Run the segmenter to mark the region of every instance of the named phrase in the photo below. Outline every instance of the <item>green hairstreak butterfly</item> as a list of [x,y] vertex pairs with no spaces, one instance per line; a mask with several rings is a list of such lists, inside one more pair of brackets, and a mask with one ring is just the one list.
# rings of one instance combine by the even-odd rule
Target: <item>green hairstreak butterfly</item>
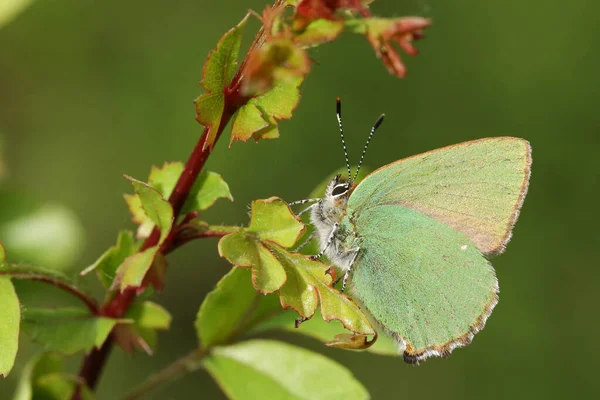
[[343,276],[343,288],[385,332],[396,339],[406,362],[416,363],[431,356],[447,356],[456,348],[469,344],[475,334],[482,329],[498,300],[498,285],[494,270],[487,258],[502,253],[509,240],[527,191],[531,164],[531,149],[527,140],[511,137],[486,138],[453,145],[400,160],[382,167],[371,173],[358,184],[354,182],[370,140],[383,119],[383,114],[372,128],[355,175],[351,176],[341,122],[341,106],[338,98],[338,119],[348,170],[348,180],[337,176],[329,182],[324,197],[294,203],[315,202],[308,208],[321,251],[315,258],[325,254]]

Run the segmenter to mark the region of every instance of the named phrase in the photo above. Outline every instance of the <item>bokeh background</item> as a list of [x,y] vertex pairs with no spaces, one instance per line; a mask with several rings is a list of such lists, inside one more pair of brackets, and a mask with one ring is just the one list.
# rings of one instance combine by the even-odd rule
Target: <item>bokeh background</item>
[[[534,163],[530,191],[507,252],[494,260],[501,288],[501,300],[485,328],[468,348],[457,350],[448,360],[431,359],[418,367],[405,365],[401,359],[329,349],[310,339],[286,334],[285,339],[319,351],[347,365],[375,398],[557,398],[598,395],[599,342],[598,283],[600,279],[598,213],[600,102],[599,3],[589,0],[550,2],[543,0],[489,2],[473,0],[377,0],[371,8],[381,16],[423,15],[435,19],[415,59],[404,56],[410,73],[403,81],[388,75],[364,38],[349,34],[310,53],[317,62],[302,89],[302,100],[292,120],[281,122],[281,139],[258,143],[236,143],[228,150],[226,137],[219,142],[206,167],[223,175],[232,190],[236,203],[221,202],[204,215],[211,223],[246,224],[249,201],[275,195],[292,201],[302,197],[344,160],[334,115],[336,95],[344,98],[344,122],[351,159],[357,160],[371,124],[382,111],[388,116],[368,152],[367,164],[374,168],[416,153],[480,137],[511,135],[526,138],[532,143]],[[151,165],[186,159],[203,129],[195,122],[193,99],[202,92],[198,84],[204,59],[222,34],[251,8],[260,12],[266,1],[102,1],[38,0],[0,28],[0,133],[4,169],[2,218],[9,220],[22,195],[32,202],[61,208],[67,223],[69,257],[47,261],[76,273],[114,243],[118,229],[132,226],[121,194],[131,190],[122,173],[145,180]],[[156,299],[173,313],[172,331],[160,335],[159,352],[153,357],[113,352],[100,384],[98,399],[111,399],[171,361],[188,352],[197,342],[192,324],[202,299],[230,266],[217,255],[215,240],[205,240],[186,247],[170,256],[167,287]],[[148,399],[221,399],[225,397],[202,369],[151,394]],[[37,348],[24,341],[15,372],[0,382],[0,399],[10,398],[22,364]],[[54,291],[22,288],[29,300],[50,304],[67,301]],[[92,277],[83,283],[99,293]],[[259,24],[253,22],[247,32],[249,37]],[[76,370],[80,358],[73,357],[71,366]],[[56,235],[42,235],[42,242]]]

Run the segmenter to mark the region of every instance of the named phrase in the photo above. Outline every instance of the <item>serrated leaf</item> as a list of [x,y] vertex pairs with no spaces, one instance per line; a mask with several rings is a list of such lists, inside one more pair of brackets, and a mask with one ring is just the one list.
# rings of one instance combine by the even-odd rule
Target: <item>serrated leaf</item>
[[[263,293],[271,293],[279,289],[281,305],[285,308],[289,307],[295,310],[305,319],[312,317],[319,303],[321,304],[322,314],[327,321],[338,320],[349,330],[363,337],[363,349],[374,343],[366,339],[365,335],[377,335],[367,318],[351,300],[332,287],[332,277],[328,274],[329,266],[300,254],[287,252],[283,247],[292,247],[304,230],[304,226],[298,218],[292,214],[288,205],[278,198],[271,199],[253,201],[250,227],[225,236],[219,241],[219,254],[238,267],[250,267],[252,271],[252,281],[255,288]],[[352,336],[349,340],[354,341],[357,336]]]
[[301,220],[292,213],[286,202],[276,197],[268,198],[270,199],[253,201],[251,207],[251,220],[248,232],[256,233],[261,240],[278,244],[283,247],[288,248],[294,245],[305,228]]
[[291,80],[302,79],[309,72],[310,66],[310,61],[305,51],[294,43],[292,39],[286,35],[270,36],[260,47],[254,49],[250,55],[247,63],[242,81],[241,88],[242,95],[248,97],[255,97],[265,93],[279,83],[285,83]]
[[334,361],[319,354],[281,342],[268,340],[251,340],[230,346],[215,348],[209,357],[204,360],[204,365],[230,399],[240,400],[264,398],[267,393],[269,398],[278,399],[347,399],[368,399],[369,395],[365,388],[354,378],[348,369]]
[[253,137],[254,133],[266,128],[270,125],[256,105],[252,104],[246,104],[239,109],[234,115],[232,119],[232,133],[230,141],[230,148],[235,138],[244,142]]
[[[230,144],[235,140],[246,141],[252,137],[256,142],[261,139],[271,139],[279,137],[278,120],[291,118],[292,112],[298,104],[300,98],[299,87],[303,80],[303,77],[295,77],[288,80],[276,82],[275,86],[262,95],[251,99],[234,114],[233,118],[232,135]],[[259,115],[266,124],[264,127],[258,120]],[[261,114],[257,115],[256,110]]]
[[[159,228],[160,236],[157,244],[154,246],[137,253],[126,258],[118,268],[112,286],[118,286],[122,292],[126,287],[141,287],[145,276],[155,260],[156,255],[171,229],[173,221],[173,211],[171,205],[162,196],[160,192],[147,184],[128,177],[131,181],[146,216]],[[155,287],[160,288],[155,283]]]
[[198,177],[183,208],[183,212],[187,212],[195,210],[204,210],[210,207],[220,198],[226,198],[233,201],[233,199],[228,185],[221,176],[220,174],[208,171],[203,171]]
[[235,267],[218,282],[216,288],[208,294],[199,309],[195,323],[196,332],[200,343],[200,347],[205,349],[230,341],[233,337],[246,333],[248,327],[253,326],[266,316],[283,311],[276,295],[261,295],[254,289],[251,283],[251,274],[249,270]]
[[[20,317],[20,304],[12,283],[8,276],[0,275],[0,375],[7,376],[13,366],[18,348],[18,344]],[[0,244],[0,266],[4,260],[4,250]]]
[[249,16],[245,16],[241,22],[227,32],[220,40],[215,50],[211,51],[205,63],[203,70],[203,78],[200,85],[207,91],[196,99],[197,121],[209,129],[207,140],[205,141],[203,150],[208,148],[212,149],[220,125],[225,103],[224,90],[229,84],[235,72],[242,36],[242,30]]
[[286,280],[284,269],[268,248],[256,238],[244,232],[240,232],[227,235],[220,240],[219,245],[219,254],[233,264],[239,267],[251,267],[252,273],[252,281],[255,288],[265,294],[272,293],[280,288]]
[[[330,267],[320,262],[314,261],[303,255],[296,253],[289,253],[273,246],[273,251],[284,268],[287,276],[287,281],[279,291],[281,302],[284,308],[290,307],[297,311],[303,318],[311,318],[320,302],[321,315],[325,321],[337,320],[341,322],[345,328],[359,335],[377,335],[366,316],[361,312],[359,307],[349,298],[332,287],[332,278],[328,273]],[[365,342],[364,349],[373,343]]]
[[[135,240],[131,231],[121,231],[118,236],[116,245],[112,246],[101,255],[99,259],[80,273],[80,275],[84,275],[94,270],[97,272],[98,278],[106,288],[110,287],[113,282],[117,269],[123,262],[126,258],[136,253],[139,247]],[[139,199],[136,195],[135,197]]]
[[[219,174],[209,171],[203,171],[198,176],[195,183],[189,193],[186,202],[182,208],[180,214],[185,214],[191,211],[198,210],[202,211],[210,207],[220,198],[227,198],[233,201],[229,186]],[[157,190],[166,199],[170,197],[180,176],[184,170],[184,164],[180,162],[169,162],[164,164],[162,168],[153,167],[149,176],[149,185]],[[133,216],[133,221],[141,225],[138,228],[137,236],[141,238],[149,236],[154,225],[151,219],[147,217],[142,207],[141,201],[138,195],[125,195],[126,202]]]
[[252,267],[252,280],[255,288],[263,293],[271,293],[279,289],[285,281],[286,276],[280,262],[272,255],[271,244],[277,244],[287,247],[294,245],[296,241],[302,234],[305,228],[301,221],[292,213],[288,206],[283,200],[276,198],[272,198],[265,200],[257,200],[252,203],[252,214],[249,228],[241,229],[237,232],[224,236],[219,242],[219,254],[235,265],[242,267]]
[[52,309],[30,308],[23,311],[22,329],[31,336],[32,340],[42,345],[46,351],[56,351],[67,354],[73,354],[79,351],[89,352],[94,347],[99,348],[106,339],[118,320],[104,317],[98,317],[91,314],[86,310],[78,308],[66,308]]

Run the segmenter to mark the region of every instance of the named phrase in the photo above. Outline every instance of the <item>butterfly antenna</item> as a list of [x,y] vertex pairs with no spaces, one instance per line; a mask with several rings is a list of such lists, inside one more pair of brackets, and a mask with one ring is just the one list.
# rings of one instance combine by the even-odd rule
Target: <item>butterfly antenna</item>
[[371,129],[370,133],[367,140],[362,153],[357,169],[353,178],[352,181],[355,181],[358,175],[360,169],[362,165],[367,149],[372,138],[375,132],[384,120],[385,114],[381,114]]
[[341,116],[341,101],[340,97],[337,97],[336,102],[336,114],[340,132],[341,139],[343,147],[348,174],[348,186],[350,183],[351,171],[349,161],[347,149],[345,142],[343,131]]

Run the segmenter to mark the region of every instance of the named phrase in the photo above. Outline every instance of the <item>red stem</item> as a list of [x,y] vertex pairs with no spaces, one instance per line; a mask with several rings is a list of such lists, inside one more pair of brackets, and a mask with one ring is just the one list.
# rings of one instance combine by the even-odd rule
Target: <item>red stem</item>
[[[178,180],[169,200],[177,219],[189,193],[212,150],[234,113],[250,99],[241,95],[240,90],[244,67],[251,52],[262,43],[265,30],[261,27],[235,76],[228,87],[224,89],[225,101],[224,109],[215,138],[211,146],[205,146],[209,137],[210,127],[205,127],[203,133],[188,160],[183,171]],[[95,348],[85,357],[79,373],[82,382],[93,390],[103,369],[104,365],[113,346],[113,340],[111,334],[100,349]],[[100,315],[116,318],[123,317],[136,297],[137,288],[128,288],[118,293],[99,310]],[[159,230],[156,226],[139,251],[142,251],[157,244],[160,236]],[[176,235],[170,234],[160,247],[164,255],[172,250],[177,246],[173,246]],[[81,388],[79,385],[70,400],[81,400]]]
[[25,271],[8,270],[0,271],[0,275],[9,275],[13,279],[37,281],[47,283],[60,289],[78,298],[87,306],[91,313],[96,314],[99,312],[98,307],[95,300],[82,291],[66,282],[60,280],[52,277],[40,274],[24,272]]
[[[204,144],[208,138],[209,128],[205,127],[202,135],[187,162],[169,199],[174,211],[175,217],[179,214],[195,181],[212,150],[210,146],[205,148]],[[92,391],[97,383],[113,344],[112,336],[110,336],[100,349],[94,348],[85,358],[79,373],[80,378]],[[116,318],[123,317],[136,297],[137,288],[128,288],[118,293],[98,311],[100,315]],[[218,140],[233,114],[240,105],[236,97],[233,107],[225,107],[214,142]],[[140,250],[142,251],[157,244],[160,236],[160,231],[156,227],[146,240]],[[174,236],[169,235],[163,244],[162,248],[171,250]],[[82,396],[79,389],[72,395],[72,400],[80,400]]]

